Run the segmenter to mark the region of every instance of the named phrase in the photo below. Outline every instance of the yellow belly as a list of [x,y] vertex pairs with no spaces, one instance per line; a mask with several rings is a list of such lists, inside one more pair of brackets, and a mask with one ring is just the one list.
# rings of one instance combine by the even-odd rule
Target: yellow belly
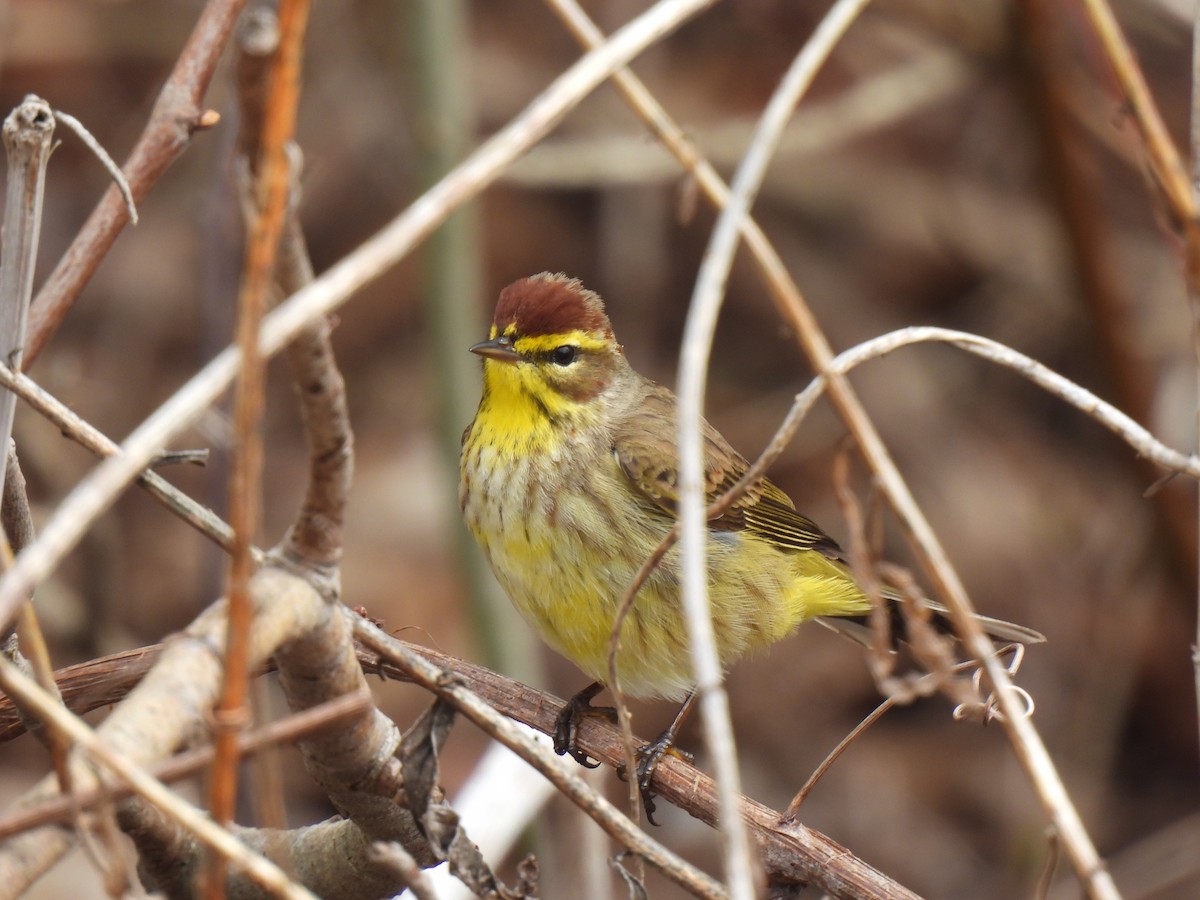
[[[465,517],[509,597],[546,643],[576,664],[591,679],[607,683],[609,645],[618,605],[639,568],[671,526],[665,516],[618,516],[570,491],[550,495],[541,490],[525,462],[484,459],[465,460],[462,499]],[[725,667],[744,654],[778,641],[803,621],[816,615],[865,613],[870,605],[843,567],[813,552],[797,553],[740,533],[713,532],[708,544],[709,596],[720,658]],[[673,549],[643,586],[621,632],[618,671],[623,690],[633,697],[682,698],[694,685],[678,582],[679,554]],[[483,490],[477,473],[488,472],[488,490]]]

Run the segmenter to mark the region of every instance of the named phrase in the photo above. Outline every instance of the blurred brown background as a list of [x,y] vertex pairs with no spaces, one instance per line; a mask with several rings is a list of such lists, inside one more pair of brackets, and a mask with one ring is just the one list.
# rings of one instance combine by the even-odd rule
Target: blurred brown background
[[[1113,401],[1179,450],[1195,446],[1195,368],[1177,242],[1147,181],[1133,129],[1075,2],[879,0],[852,29],[800,109],[754,210],[838,350],[905,324],[939,324],[982,333],[1030,354]],[[981,610],[1043,630],[1017,680],[1037,699],[1036,722],[1093,836],[1129,896],[1191,897],[1200,892],[1196,704],[1191,656],[1196,614],[1195,488],[1179,479],[1144,497],[1157,476],[1100,427],[1008,373],[949,348],[926,346],[866,366],[852,379]],[[686,303],[714,219],[612,89],[602,89],[473,206],[478,252],[460,261],[481,285],[457,331],[462,353],[439,361],[428,323],[426,254],[407,259],[342,309],[335,338],[348,384],[359,454],[344,566],[345,598],[415,640],[479,660],[457,548],[456,457],[436,435],[446,366],[476,370],[465,348],[481,336],[496,291],[516,277],[547,269],[575,274],[606,297],[617,333],[637,369],[672,384]],[[231,339],[241,236],[229,169],[236,116],[227,64],[206,101],[223,116],[161,180],[30,374],[106,433],[119,440]],[[932,897],[1030,897],[1048,856],[1044,818],[1000,728],[954,723],[943,698],[892,712],[853,746],[809,798],[801,818],[915,890]],[[318,272],[339,259],[420,194],[430,114],[414,96],[413,3],[362,0],[314,5],[298,134],[306,157],[303,218]],[[0,105],[7,112],[29,91],[81,119],[118,160],[130,150],[201,6],[184,0],[11,0],[0,4]],[[134,490],[104,519],[37,599],[59,666],[158,639],[187,622],[221,591],[223,559],[213,547]],[[635,67],[696,142],[728,175],[772,89],[828,4],[732,0],[697,18]],[[832,746],[880,700],[857,649],[812,627],[733,671],[729,680],[747,794],[780,809]],[[712,359],[709,417],[748,456],[758,452],[811,372],[746,258],[736,264]],[[565,30],[538,0],[469,3],[463,50],[474,144],[502,126],[580,54]],[[1176,139],[1187,136],[1191,4],[1176,0],[1114,2]],[[837,537],[847,538],[830,472],[845,430],[826,406],[812,416],[772,474],[804,510]],[[274,544],[294,513],[306,457],[285,371],[273,366],[268,416],[268,468],[261,544]],[[48,273],[106,186],[106,174],[66,131],[50,165],[40,270]],[[94,462],[25,410],[16,428],[34,504],[44,515]],[[183,444],[214,449],[209,469],[171,472],[172,480],[223,508],[227,422],[217,410]],[[36,745],[25,739],[0,749],[0,797],[10,797],[46,766]],[[711,864],[715,836],[666,809],[659,839]],[[450,790],[466,776],[485,741],[461,723],[448,746],[444,773]],[[405,726],[427,699],[412,687],[380,685],[386,708]],[[546,653],[544,684],[564,697],[583,685],[582,675]],[[81,863],[41,888],[90,897],[98,882]],[[615,28],[647,3],[588,3],[604,28]],[[294,809],[297,823],[327,813],[298,773]],[[639,731],[655,734],[674,712],[664,704],[637,709]],[[545,897],[568,896],[570,872],[548,868]],[[885,552],[901,564],[912,560],[893,528]],[[854,486],[867,501],[870,484],[859,466]],[[1056,887],[1074,896],[1065,860]],[[677,896],[655,879],[653,897]]]

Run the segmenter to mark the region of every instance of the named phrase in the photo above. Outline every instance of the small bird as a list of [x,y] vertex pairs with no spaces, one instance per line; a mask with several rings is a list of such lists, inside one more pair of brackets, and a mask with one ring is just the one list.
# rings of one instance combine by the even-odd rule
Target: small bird
[[[483,359],[483,391],[476,416],[464,433],[460,464],[460,501],[465,520],[511,600],[546,643],[577,666],[595,682],[575,696],[560,719],[554,747],[589,766],[588,758],[573,745],[579,715],[606,711],[589,705],[608,679],[608,650],[618,605],[641,566],[675,524],[678,498],[676,444],[677,400],[673,393],[633,370],[616,340],[600,296],[563,274],[543,273],[511,283],[500,293],[488,339],[469,348]],[[871,602],[852,577],[840,547],[812,521],[798,513],[789,497],[765,477],[708,525],[707,559],[709,597],[719,658],[725,668],[746,653],[773,644],[813,617],[864,617]],[[681,600],[679,550],[674,547],[646,580],[623,626],[616,670],[624,693],[639,698],[689,699],[695,685]],[[704,421],[705,491],[709,504],[736,483],[750,465],[717,430]],[[987,631],[1002,639],[1033,643],[1042,636],[1019,626],[980,616]],[[656,745],[671,741],[688,704]],[[666,747],[655,745],[655,762]]]

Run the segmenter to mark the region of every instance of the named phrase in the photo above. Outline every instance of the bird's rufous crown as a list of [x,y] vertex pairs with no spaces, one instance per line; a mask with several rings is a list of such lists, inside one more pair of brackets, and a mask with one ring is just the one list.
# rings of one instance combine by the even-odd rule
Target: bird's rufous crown
[[585,288],[579,280],[570,278],[564,274],[543,272],[537,275],[517,280],[501,290],[494,315],[493,324],[497,334],[504,334],[510,330],[521,336],[564,334],[574,331],[611,335],[611,326],[599,295]]

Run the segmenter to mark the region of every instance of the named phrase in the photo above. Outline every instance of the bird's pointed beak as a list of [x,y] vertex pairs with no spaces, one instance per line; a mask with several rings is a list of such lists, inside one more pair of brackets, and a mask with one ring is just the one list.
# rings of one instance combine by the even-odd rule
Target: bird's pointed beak
[[519,361],[523,358],[512,348],[511,338],[504,336],[476,343],[468,349],[473,353],[482,357],[508,363],[514,363]]

